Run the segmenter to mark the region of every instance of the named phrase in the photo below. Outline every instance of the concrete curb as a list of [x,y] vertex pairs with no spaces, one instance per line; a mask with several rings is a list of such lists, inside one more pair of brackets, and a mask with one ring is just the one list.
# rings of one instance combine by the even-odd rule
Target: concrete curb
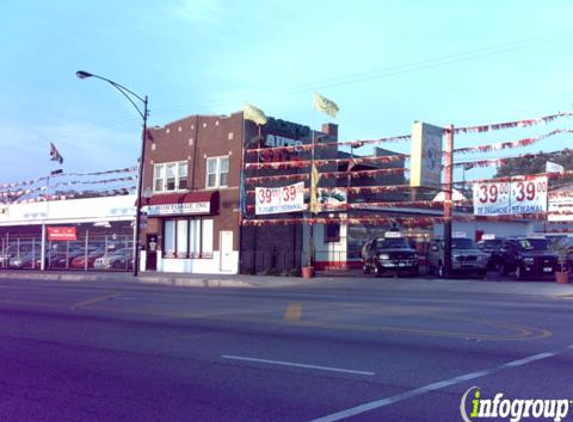
[[[238,278],[230,279],[221,278],[214,275],[214,278],[202,277],[185,277],[169,275],[146,275],[135,277],[130,274],[123,273],[119,274],[115,273],[45,273],[29,271],[10,271],[8,272],[0,271],[0,279],[33,280],[55,281],[68,282],[117,282],[151,284],[159,284],[179,287],[238,288],[252,288],[261,287],[266,285],[273,286],[284,286],[284,283],[265,282],[261,280],[254,282]],[[292,282],[287,284],[295,284],[296,280]],[[240,277],[239,274],[234,277]]]

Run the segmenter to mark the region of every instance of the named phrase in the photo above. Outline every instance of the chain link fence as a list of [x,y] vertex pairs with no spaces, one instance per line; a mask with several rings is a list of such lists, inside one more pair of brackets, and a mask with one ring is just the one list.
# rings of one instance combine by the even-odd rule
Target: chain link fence
[[[86,271],[100,270],[127,271],[133,270],[133,235],[90,235],[89,230],[77,235],[76,241],[46,241],[44,255],[44,268],[48,270],[63,270]],[[42,247],[41,236],[13,236],[5,235],[0,240],[0,269],[40,270],[42,266]]]

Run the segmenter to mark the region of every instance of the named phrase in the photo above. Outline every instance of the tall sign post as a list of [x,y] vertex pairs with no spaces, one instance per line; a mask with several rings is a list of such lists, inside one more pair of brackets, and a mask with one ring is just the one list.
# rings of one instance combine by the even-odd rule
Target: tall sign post
[[449,125],[445,130],[444,161],[444,169],[445,173],[444,178],[444,201],[443,206],[444,226],[444,277],[449,278],[451,273],[452,263],[452,193],[453,171],[453,146],[454,140],[453,125]]

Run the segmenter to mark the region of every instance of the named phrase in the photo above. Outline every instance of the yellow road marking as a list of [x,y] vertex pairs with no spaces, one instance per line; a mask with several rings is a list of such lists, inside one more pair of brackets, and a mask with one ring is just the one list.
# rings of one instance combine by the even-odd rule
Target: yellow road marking
[[120,295],[121,294],[117,292],[115,293],[100,296],[81,302],[76,303],[72,306],[72,310],[90,305],[110,299],[116,297]]
[[284,315],[283,320],[285,322],[295,322],[300,321],[301,316],[302,312],[302,303],[300,302],[294,302],[290,304],[289,304]]

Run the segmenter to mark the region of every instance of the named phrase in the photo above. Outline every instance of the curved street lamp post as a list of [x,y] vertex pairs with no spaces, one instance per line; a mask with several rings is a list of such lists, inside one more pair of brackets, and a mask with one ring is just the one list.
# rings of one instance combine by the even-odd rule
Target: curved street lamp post
[[[148,108],[148,96],[142,97],[132,91],[124,86],[104,77],[80,70],[76,72],[76,76],[81,79],[90,78],[90,77],[102,80],[108,83],[118,90],[130,103],[137,111],[143,121],[142,126],[141,147],[141,151],[138,170],[137,197],[136,202],[136,219],[134,233],[134,266],[133,275],[137,277],[139,270],[139,244],[141,217],[141,203],[143,179],[142,181],[145,152],[145,145],[147,128]],[[141,102],[139,106],[134,100]],[[143,109],[140,108],[142,103]]]

